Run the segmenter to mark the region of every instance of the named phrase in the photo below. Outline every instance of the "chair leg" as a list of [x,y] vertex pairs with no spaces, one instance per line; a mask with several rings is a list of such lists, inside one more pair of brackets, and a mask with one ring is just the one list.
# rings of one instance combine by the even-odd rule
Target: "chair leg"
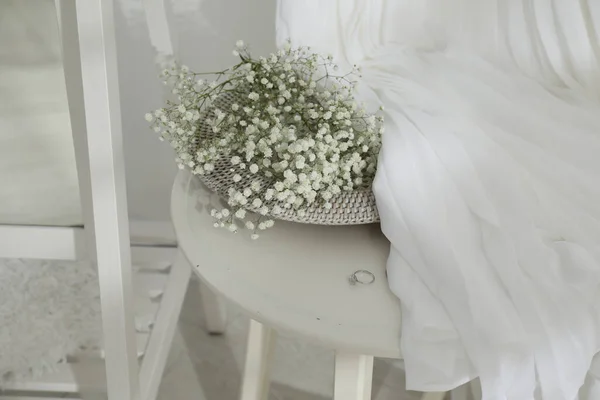
[[371,400],[373,365],[374,359],[372,356],[343,353],[337,353],[335,360],[334,400]]
[[275,332],[270,328],[254,320],[251,320],[247,346],[245,366],[242,381],[240,400],[267,400],[269,391],[270,379],[269,380],[270,365],[272,361],[276,336]]
[[113,1],[87,1],[63,0],[59,4],[61,38],[73,135],[75,144],[78,173],[80,180],[85,231],[89,234],[88,245],[92,260],[97,260],[106,361],[107,394],[110,399],[140,400],[140,395],[134,314],[134,296],[132,286],[132,274],[123,152],[118,78],[116,64],[116,44],[113,19]]
[[77,172],[84,231],[84,241],[88,259],[96,260],[96,248],[91,180],[86,118],[81,61],[75,4],[75,0],[55,0],[61,43],[62,56],[67,98]]
[[167,359],[172,345],[185,295],[191,275],[191,269],[184,255],[180,251],[172,268],[156,318],[140,369],[141,400],[156,400],[160,383],[167,363]]
[[447,392],[431,392],[429,393],[425,393],[421,399],[422,400],[444,400],[446,397]]
[[204,316],[207,328],[210,335],[220,335],[225,332],[226,320],[226,314],[224,305],[221,299],[207,286],[200,281],[199,286],[200,295],[202,300]]

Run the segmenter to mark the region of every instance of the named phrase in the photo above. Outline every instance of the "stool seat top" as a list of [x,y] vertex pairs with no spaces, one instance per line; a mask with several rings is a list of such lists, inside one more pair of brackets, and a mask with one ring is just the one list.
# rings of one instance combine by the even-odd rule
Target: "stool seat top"
[[[217,293],[240,306],[254,319],[276,329],[302,336],[308,340],[336,350],[383,357],[400,358],[400,338],[401,318],[399,301],[389,290],[385,273],[385,266],[390,246],[378,225],[344,226],[318,226],[276,221],[275,227],[263,232],[259,240],[251,240],[248,230],[234,234],[223,229],[214,228],[210,210],[220,203],[218,198],[187,170],[181,170],[177,176],[173,188],[171,202],[171,213],[179,245],[201,279]],[[358,270],[366,270],[374,274],[375,280],[372,284],[351,284],[350,277]]]

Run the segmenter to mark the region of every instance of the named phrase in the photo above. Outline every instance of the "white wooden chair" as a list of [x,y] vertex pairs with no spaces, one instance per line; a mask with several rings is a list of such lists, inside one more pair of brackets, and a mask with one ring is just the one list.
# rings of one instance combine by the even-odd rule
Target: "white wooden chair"
[[[177,256],[176,247],[130,246],[130,238],[152,235],[153,225],[143,224],[129,228],[125,184],[125,177],[113,9],[113,0],[56,0],[63,54],[63,62],[82,207],[83,227],[16,226],[0,225],[0,257],[36,258],[60,260],[88,259],[97,263],[100,287],[103,324],[105,364],[102,360],[67,364],[54,373],[26,381],[15,382],[5,386],[4,390],[52,393],[74,393],[91,390],[107,390],[109,400],[153,400],[156,396],[190,276],[190,268],[185,258]],[[168,274],[154,267],[143,289],[149,291],[163,290],[160,304],[153,304],[156,315],[152,333],[137,334],[134,325],[134,292],[132,286],[132,259],[141,265],[176,259]],[[147,18],[153,41],[157,49],[168,54],[173,53],[162,0],[145,0]],[[202,291],[209,330],[218,334],[224,330],[224,321],[218,300],[207,290]],[[0,398],[10,395],[2,391]]]

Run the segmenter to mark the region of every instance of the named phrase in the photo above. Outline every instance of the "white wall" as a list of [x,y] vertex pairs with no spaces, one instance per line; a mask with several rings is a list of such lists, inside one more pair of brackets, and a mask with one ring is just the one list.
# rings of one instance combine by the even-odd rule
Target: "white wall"
[[[125,148],[130,218],[154,220],[169,220],[169,202],[170,190],[176,170],[172,154],[168,145],[158,140],[156,134],[150,130],[143,117],[145,113],[161,106],[161,95],[162,85],[157,76],[158,70],[154,63],[154,51],[150,43],[141,0],[116,0],[115,15],[117,32],[122,111]],[[211,71],[224,68],[236,61],[230,52],[239,38],[251,45],[253,53],[258,55],[271,52],[275,47],[275,0],[169,0],[169,15],[174,43],[182,61],[194,70]]]

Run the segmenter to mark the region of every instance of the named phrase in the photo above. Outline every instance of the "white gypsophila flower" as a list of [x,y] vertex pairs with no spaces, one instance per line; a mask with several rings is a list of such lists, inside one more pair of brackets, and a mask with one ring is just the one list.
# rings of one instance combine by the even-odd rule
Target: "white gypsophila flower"
[[204,169],[206,172],[210,172],[214,170],[214,165],[210,163],[206,163],[205,165],[204,163]]
[[245,197],[243,193],[238,191],[235,191],[234,194],[230,195],[230,198],[234,198],[232,199],[237,203],[241,204]]
[[240,209],[235,212],[235,217],[240,219],[244,219],[246,215],[246,210],[242,209]]
[[250,230],[254,230],[255,229],[255,225],[254,222],[250,221],[247,221],[245,224],[246,228]]
[[[252,58],[243,42],[237,42],[234,53],[241,58],[234,67],[218,73],[213,81],[205,82],[184,66],[175,65],[161,74],[177,96],[176,101],[145,116],[154,131],[175,150],[177,165],[199,175],[214,173],[219,158],[225,156],[229,159],[233,182],[226,201],[234,211],[219,213],[218,226],[229,228],[234,218],[242,219],[246,216],[244,208],[250,202],[260,215],[277,215],[284,212],[302,216],[313,203],[322,202],[322,207],[332,207],[332,198],[342,192],[370,185],[375,173],[383,128],[382,119],[366,112],[364,106],[357,103],[353,96],[355,83],[352,78],[359,68],[337,74],[333,57],[328,58],[312,52],[306,47],[293,48],[288,42],[281,51],[266,57]],[[225,108],[214,108],[216,99],[229,92],[246,94],[246,98]],[[258,179],[243,183],[240,169],[268,179],[261,184]],[[214,135],[208,139],[201,136],[207,129]],[[260,200],[261,206],[254,205],[255,200]]]
[[245,47],[244,46],[244,44],[243,40],[238,40],[236,43],[236,47],[241,48]]

